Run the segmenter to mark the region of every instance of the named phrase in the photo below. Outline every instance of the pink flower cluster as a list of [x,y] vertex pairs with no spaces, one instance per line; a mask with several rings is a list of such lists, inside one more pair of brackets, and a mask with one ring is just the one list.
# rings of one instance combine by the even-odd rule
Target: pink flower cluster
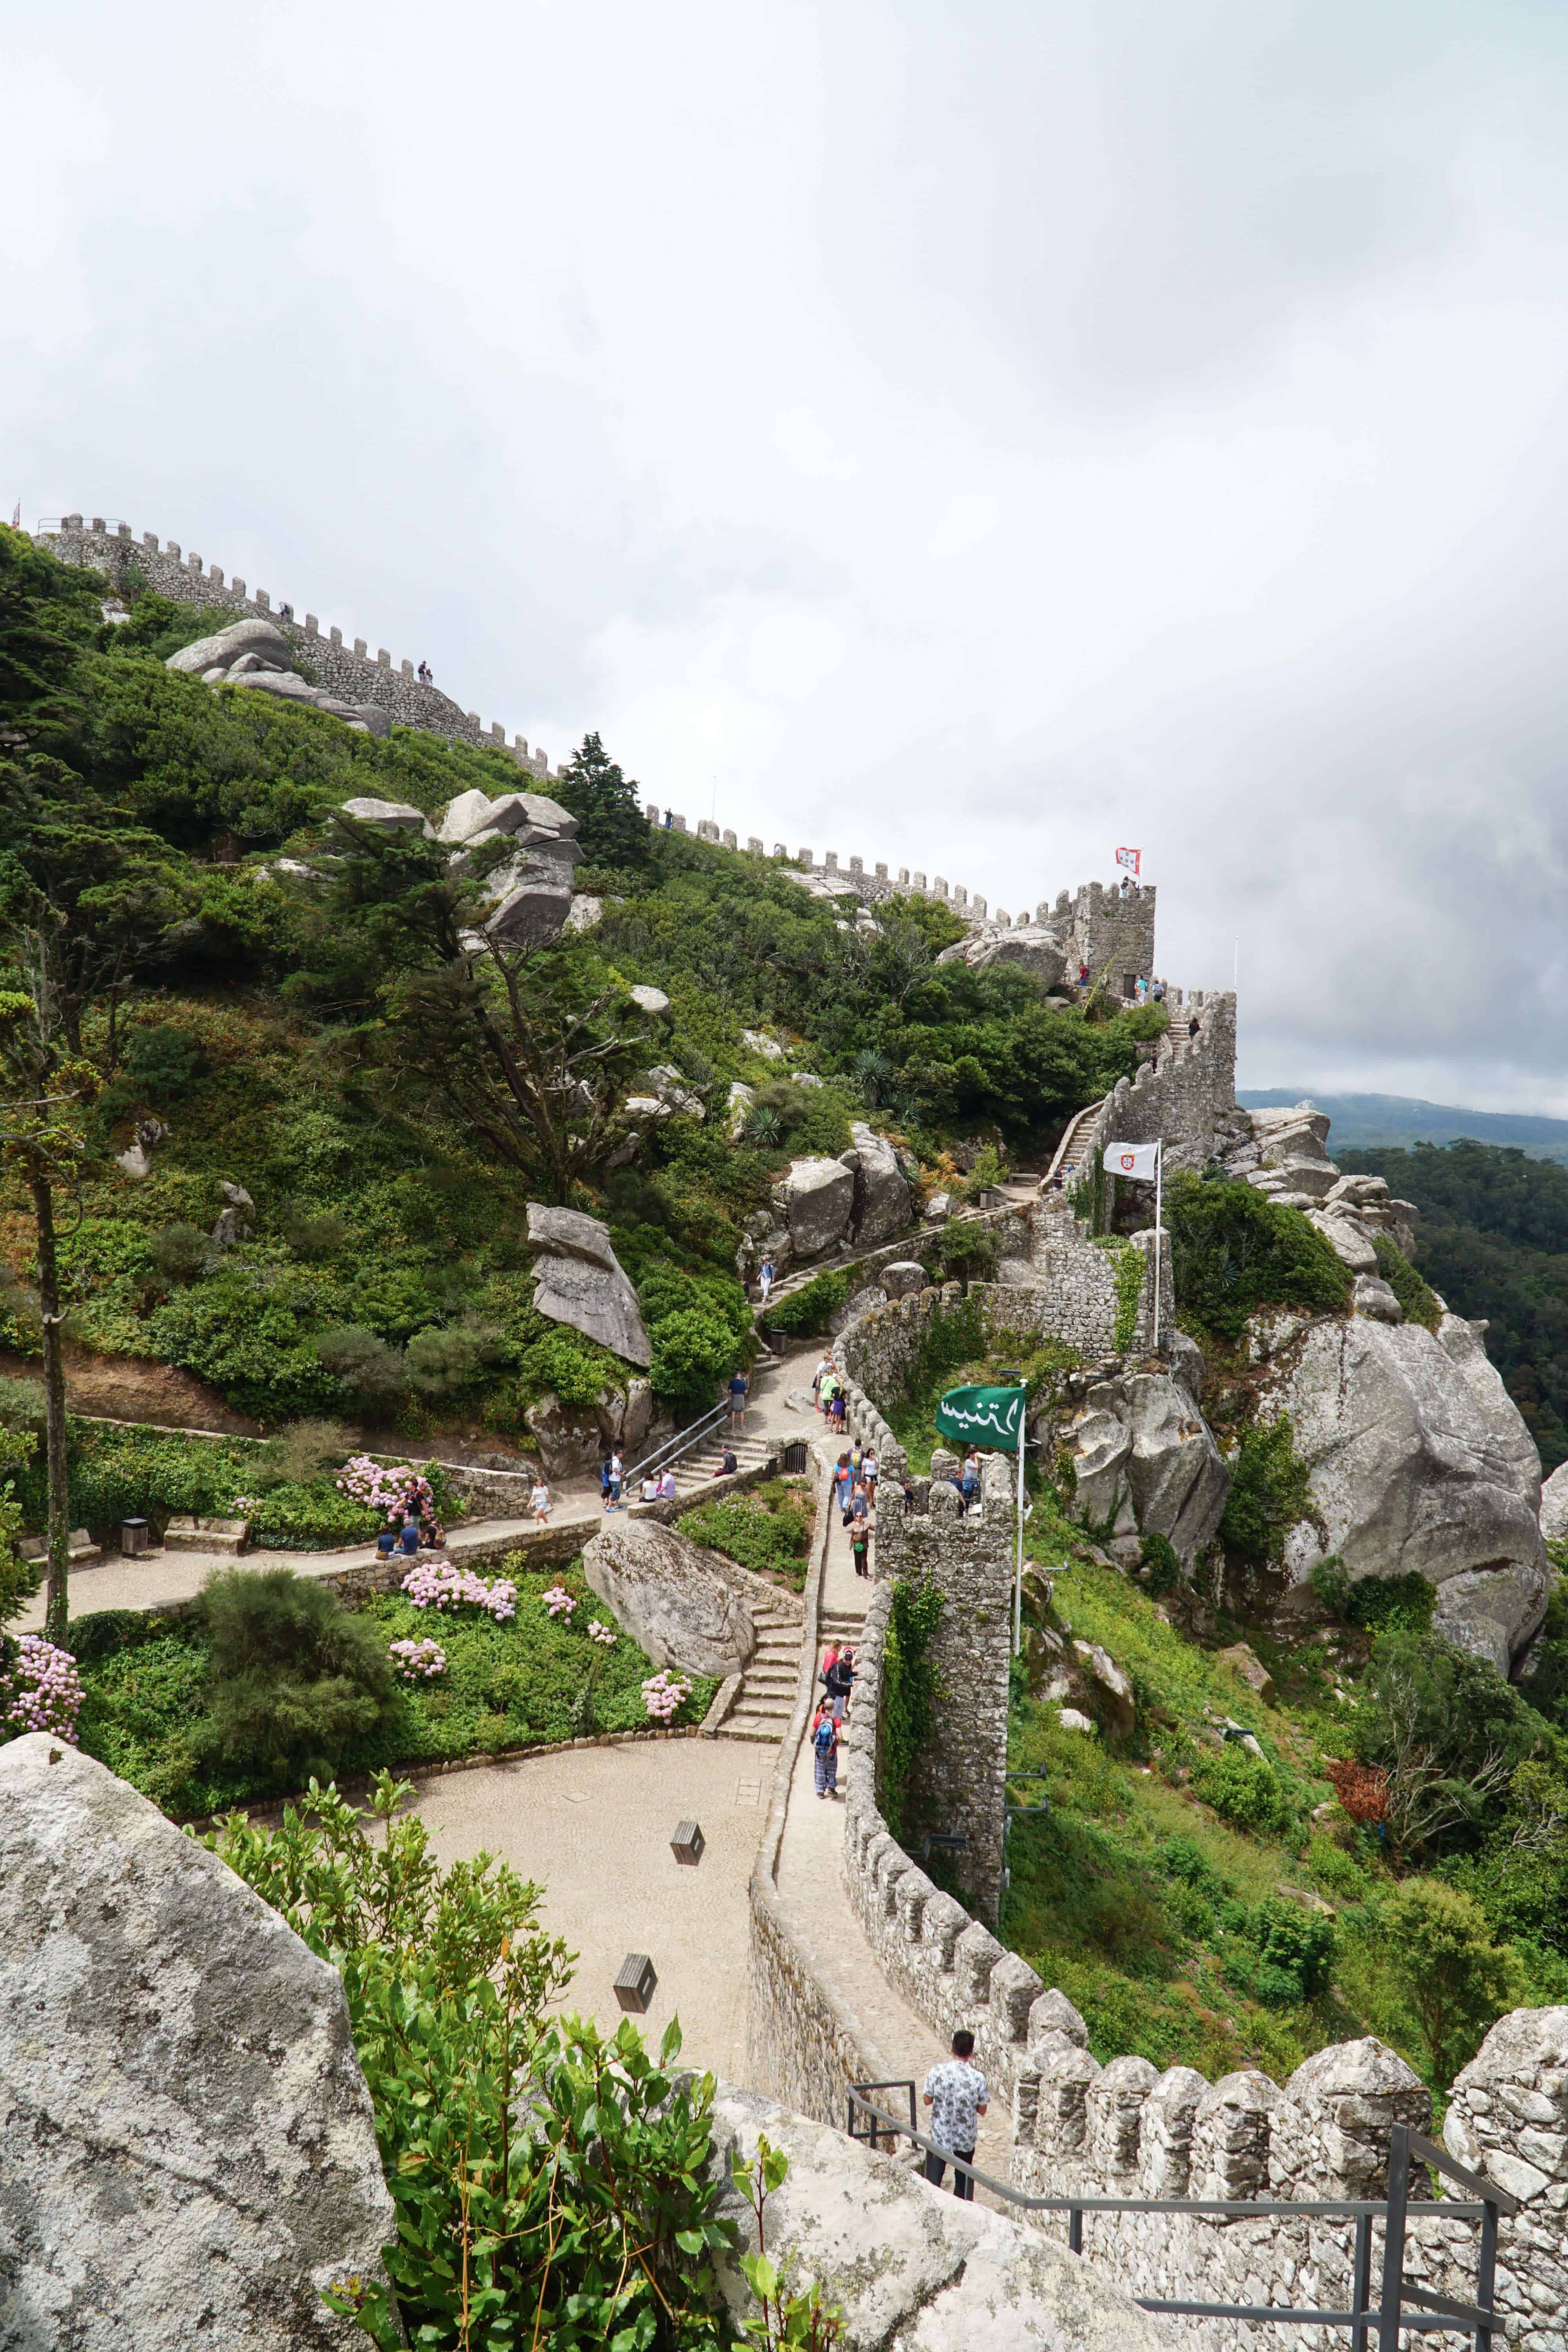
[[597,1620],[590,1621],[587,1630],[589,1638],[606,1648],[614,1646],[616,1637],[615,1632]]
[[642,1683],[642,1692],[648,1717],[668,1725],[690,1692],[690,1683],[662,1671]]
[[431,1638],[396,1640],[389,1644],[389,1654],[401,1678],[409,1682],[432,1679],[446,1672],[447,1662],[445,1653],[437,1643]]
[[240,1496],[234,1497],[229,1507],[232,1514],[241,1516],[247,1515],[260,1507],[260,1498]]
[[76,1720],[85,1696],[73,1654],[35,1635],[23,1634],[16,1642],[17,1655],[7,1673],[0,1673],[0,1719],[16,1733],[46,1732],[77,1744]]
[[552,1620],[563,1615],[569,1627],[577,1603],[576,1598],[559,1583],[545,1591],[542,1598]]
[[418,1563],[403,1580],[402,1588],[415,1607],[443,1610],[469,1604],[488,1612],[498,1622],[516,1617],[516,1585],[509,1580],[500,1577],[488,1584],[469,1569],[459,1569],[448,1561]]
[[422,1515],[434,1516],[432,1492],[428,1479],[416,1473],[411,1464],[384,1466],[366,1454],[351,1457],[335,1481],[339,1490],[371,1507],[386,1510],[389,1523],[400,1521],[402,1506],[412,1488],[416,1494]]

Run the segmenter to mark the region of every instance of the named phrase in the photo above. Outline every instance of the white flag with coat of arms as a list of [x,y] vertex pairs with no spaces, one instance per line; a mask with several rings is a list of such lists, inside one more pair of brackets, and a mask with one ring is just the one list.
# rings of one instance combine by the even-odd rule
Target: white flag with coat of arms
[[1120,1177],[1152,1181],[1156,1176],[1160,1144],[1156,1142],[1144,1144],[1112,1143],[1106,1146],[1103,1154],[1103,1166],[1108,1172]]

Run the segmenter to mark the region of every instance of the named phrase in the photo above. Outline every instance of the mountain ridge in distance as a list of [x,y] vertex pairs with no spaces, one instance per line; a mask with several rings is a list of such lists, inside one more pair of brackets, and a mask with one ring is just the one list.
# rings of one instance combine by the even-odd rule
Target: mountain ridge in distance
[[1521,1149],[1529,1156],[1568,1162],[1568,1121],[1542,1115],[1484,1112],[1393,1095],[1320,1092],[1308,1087],[1238,1088],[1237,1101],[1247,1108],[1281,1108],[1309,1098],[1331,1119],[1329,1152],[1372,1147],[1409,1147],[1419,1140],[1442,1145],[1465,1137],[1487,1144]]

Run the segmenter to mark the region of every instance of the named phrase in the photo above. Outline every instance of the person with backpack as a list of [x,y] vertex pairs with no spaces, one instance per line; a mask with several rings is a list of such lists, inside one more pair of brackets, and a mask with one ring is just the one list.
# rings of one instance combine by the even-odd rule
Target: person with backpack
[[612,1509],[612,1482],[611,1455],[605,1454],[601,1465],[601,1487],[603,1510],[606,1514]]
[[814,1721],[811,1738],[816,1791],[820,1800],[837,1796],[837,1754],[840,1738],[838,1725],[830,1707],[825,1703]]

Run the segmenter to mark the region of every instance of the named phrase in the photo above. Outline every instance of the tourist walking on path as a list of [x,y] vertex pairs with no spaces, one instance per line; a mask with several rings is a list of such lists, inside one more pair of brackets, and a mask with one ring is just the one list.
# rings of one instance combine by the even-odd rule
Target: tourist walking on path
[[868,1445],[861,1462],[861,1475],[870,1508],[875,1510],[877,1483],[879,1475],[879,1463],[874,1448]]
[[771,1255],[763,1258],[759,1272],[759,1284],[762,1304],[765,1308],[775,1277],[773,1262]]
[[544,1525],[548,1523],[552,1507],[552,1499],[548,1486],[542,1476],[533,1486],[531,1492],[529,1508],[531,1516],[537,1525]]
[[839,1729],[832,1711],[825,1705],[816,1717],[811,1735],[816,1791],[820,1800],[837,1796],[837,1761]]
[[826,1402],[822,1394],[823,1384],[829,1377],[833,1369],[831,1354],[825,1353],[815,1372],[812,1382],[812,1393],[819,1410],[824,1409]]
[[847,1454],[840,1457],[834,1474],[834,1484],[837,1505],[842,1516],[842,1525],[847,1528],[850,1523],[854,1484],[852,1468]]
[[[975,2038],[967,2029],[959,2029],[952,2039],[952,2058],[929,2071],[923,2088],[923,2104],[931,2113],[930,2136],[937,2151],[927,2155],[924,2178],[940,2188],[947,2164],[954,2158],[972,2165],[977,2142],[978,2118],[987,2113],[988,2090],[984,2075],[971,2063]],[[954,2167],[953,2192],[959,2199],[973,2200],[973,2179]]]
[[851,1539],[851,1549],[855,1570],[858,1577],[869,1578],[870,1572],[868,1560],[870,1532],[868,1524],[862,1522],[856,1524]]
[[743,1431],[748,1389],[748,1383],[743,1370],[737,1367],[729,1384],[729,1402],[731,1431]]
[[841,1719],[847,1706],[855,1676],[855,1654],[852,1648],[847,1647],[838,1653],[831,1665],[826,1668],[822,1678],[827,1691],[827,1702],[836,1719]]

